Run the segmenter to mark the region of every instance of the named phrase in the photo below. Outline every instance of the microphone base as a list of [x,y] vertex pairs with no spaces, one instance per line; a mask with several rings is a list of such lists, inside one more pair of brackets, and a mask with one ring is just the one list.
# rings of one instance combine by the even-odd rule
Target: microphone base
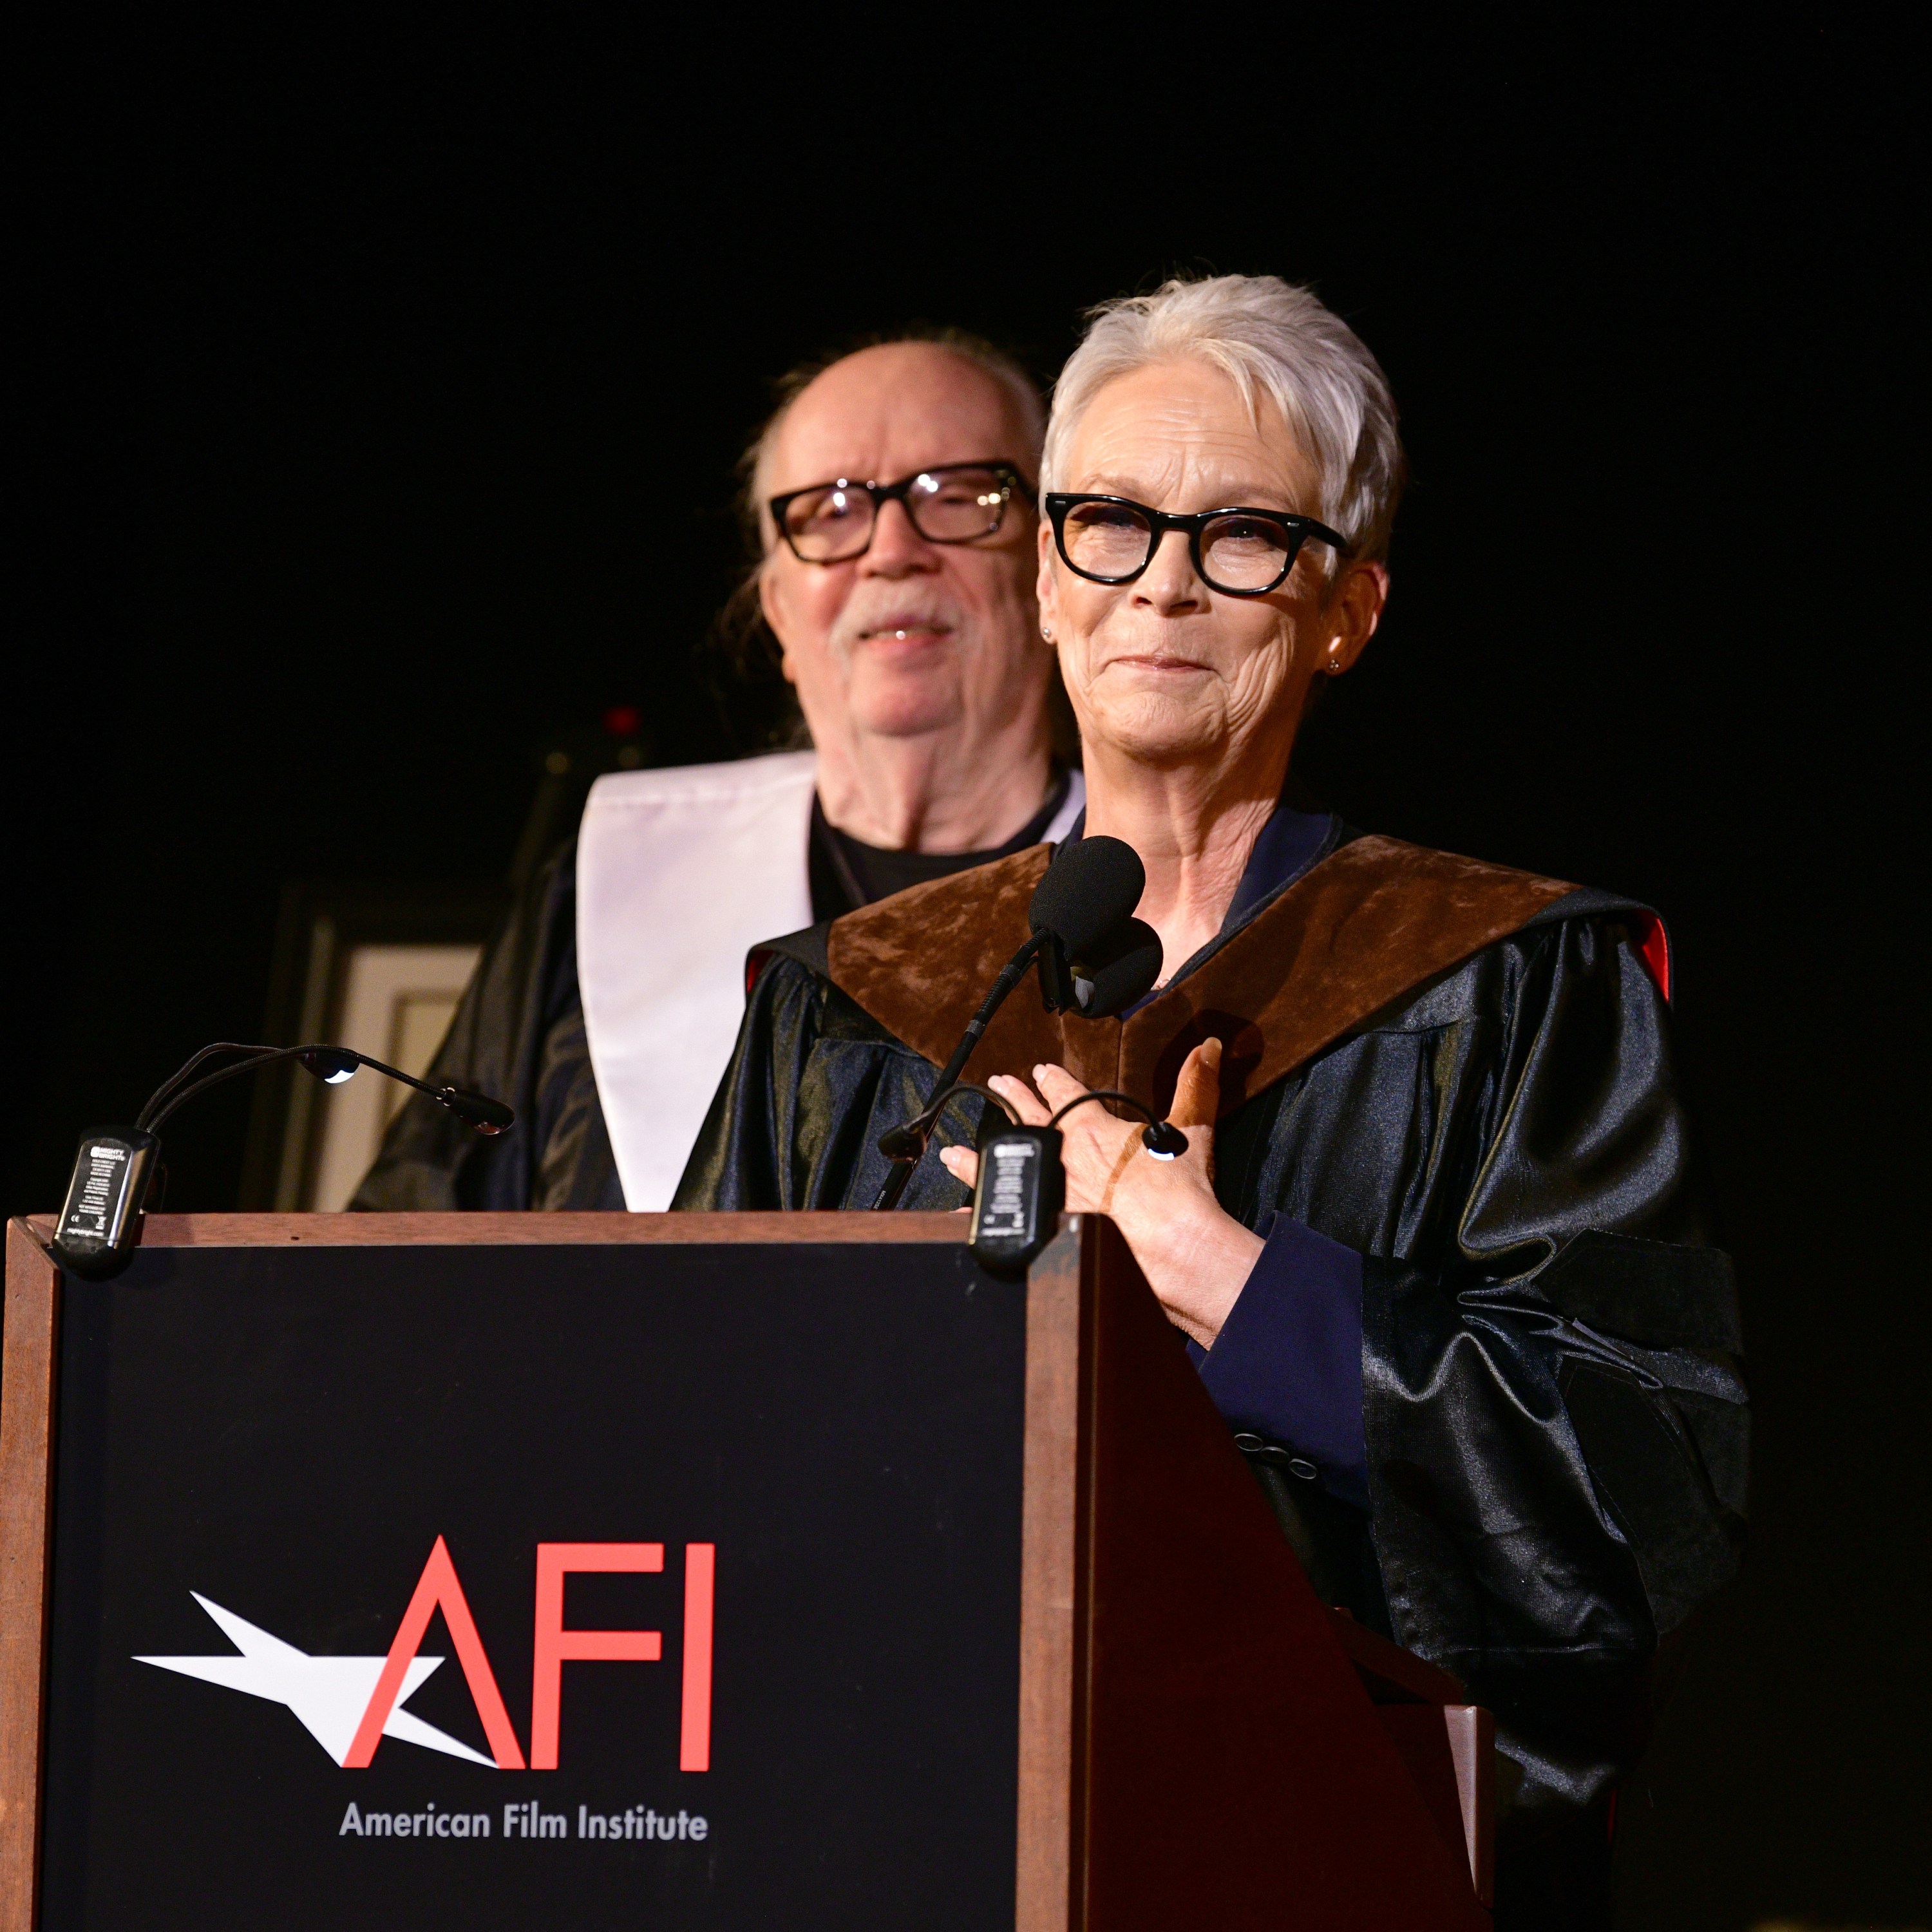
[[112,1279],[128,1267],[139,1245],[144,1209],[161,1145],[158,1136],[140,1128],[122,1126],[101,1130],[82,1136],[51,1249],[62,1270],[86,1281]]

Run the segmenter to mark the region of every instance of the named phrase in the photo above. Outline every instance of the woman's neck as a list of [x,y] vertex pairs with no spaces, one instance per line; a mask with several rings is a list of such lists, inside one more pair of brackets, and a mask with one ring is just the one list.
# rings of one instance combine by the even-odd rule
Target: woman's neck
[[1160,934],[1163,950],[1162,983],[1219,932],[1259,833],[1276,808],[1286,775],[1286,754],[1244,768],[1205,774],[1197,766],[1157,767],[1090,746],[1085,769],[1088,794],[1085,830],[1089,835],[1114,836],[1133,846],[1144,865],[1148,884],[1137,913]]

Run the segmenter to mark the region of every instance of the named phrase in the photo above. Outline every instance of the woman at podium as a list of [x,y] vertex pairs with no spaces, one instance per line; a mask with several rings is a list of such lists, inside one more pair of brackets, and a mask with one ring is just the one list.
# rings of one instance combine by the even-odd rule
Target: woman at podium
[[[1658,916],[1630,900],[1359,832],[1291,791],[1290,752],[1316,686],[1354,664],[1378,627],[1402,462],[1391,394],[1368,349],[1311,295],[1273,278],[1228,277],[1168,286],[1100,311],[1057,386],[1042,468],[1040,610],[1081,726],[1088,802],[1070,836],[1109,834],[1140,854],[1164,976],[1148,998],[1116,1020],[1042,1014],[1022,991],[967,1066],[1037,1124],[1088,1087],[1130,1091],[1186,1129],[1188,1152],[1158,1160],[1134,1123],[1089,1103],[1063,1120],[1068,1208],[1112,1215],[1244,1448],[1271,1466],[1330,1600],[1462,1678],[1496,1714],[1510,1778],[1502,1832],[1503,1893],[1587,1895],[1600,1887],[1614,1786],[1640,1745],[1657,1650],[1736,1568],[1744,1506],[1746,1419],[1733,1291],[1695,1187],[1668,1024],[1669,947]],[[863,908],[766,956],[730,1067],[678,1192],[685,1208],[869,1207],[886,1172],[878,1134],[919,1112],[964,1022],[1018,941],[1046,852],[1039,848]],[[914,1176],[907,1205],[956,1208],[975,1177],[970,1144],[941,1144]],[[1472,574],[1504,532],[1470,532]]]

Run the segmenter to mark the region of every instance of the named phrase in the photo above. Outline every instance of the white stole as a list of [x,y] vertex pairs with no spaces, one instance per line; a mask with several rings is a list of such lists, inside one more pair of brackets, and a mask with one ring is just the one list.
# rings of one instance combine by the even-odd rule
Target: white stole
[[[595,1078],[627,1206],[634,1212],[666,1210],[730,1058],[744,1010],[746,956],[756,944],[812,924],[808,855],[817,758],[808,751],[718,764],[610,774],[592,785],[580,826],[577,858],[578,974]],[[1066,801],[1043,836],[1062,839],[1085,802],[1082,774],[1074,772]]]

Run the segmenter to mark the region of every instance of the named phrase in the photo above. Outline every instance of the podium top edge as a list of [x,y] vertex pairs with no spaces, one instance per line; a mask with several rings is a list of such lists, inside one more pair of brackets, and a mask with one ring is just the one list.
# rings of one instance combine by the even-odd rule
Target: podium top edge
[[[265,1213],[154,1214],[145,1217],[141,1246],[226,1248],[261,1246],[371,1246],[470,1245],[591,1245],[816,1243],[826,1244],[964,1244],[968,1217],[939,1211],[677,1213],[477,1211],[474,1212],[284,1214]],[[53,1239],[56,1216],[36,1214],[19,1221],[43,1248]]]

